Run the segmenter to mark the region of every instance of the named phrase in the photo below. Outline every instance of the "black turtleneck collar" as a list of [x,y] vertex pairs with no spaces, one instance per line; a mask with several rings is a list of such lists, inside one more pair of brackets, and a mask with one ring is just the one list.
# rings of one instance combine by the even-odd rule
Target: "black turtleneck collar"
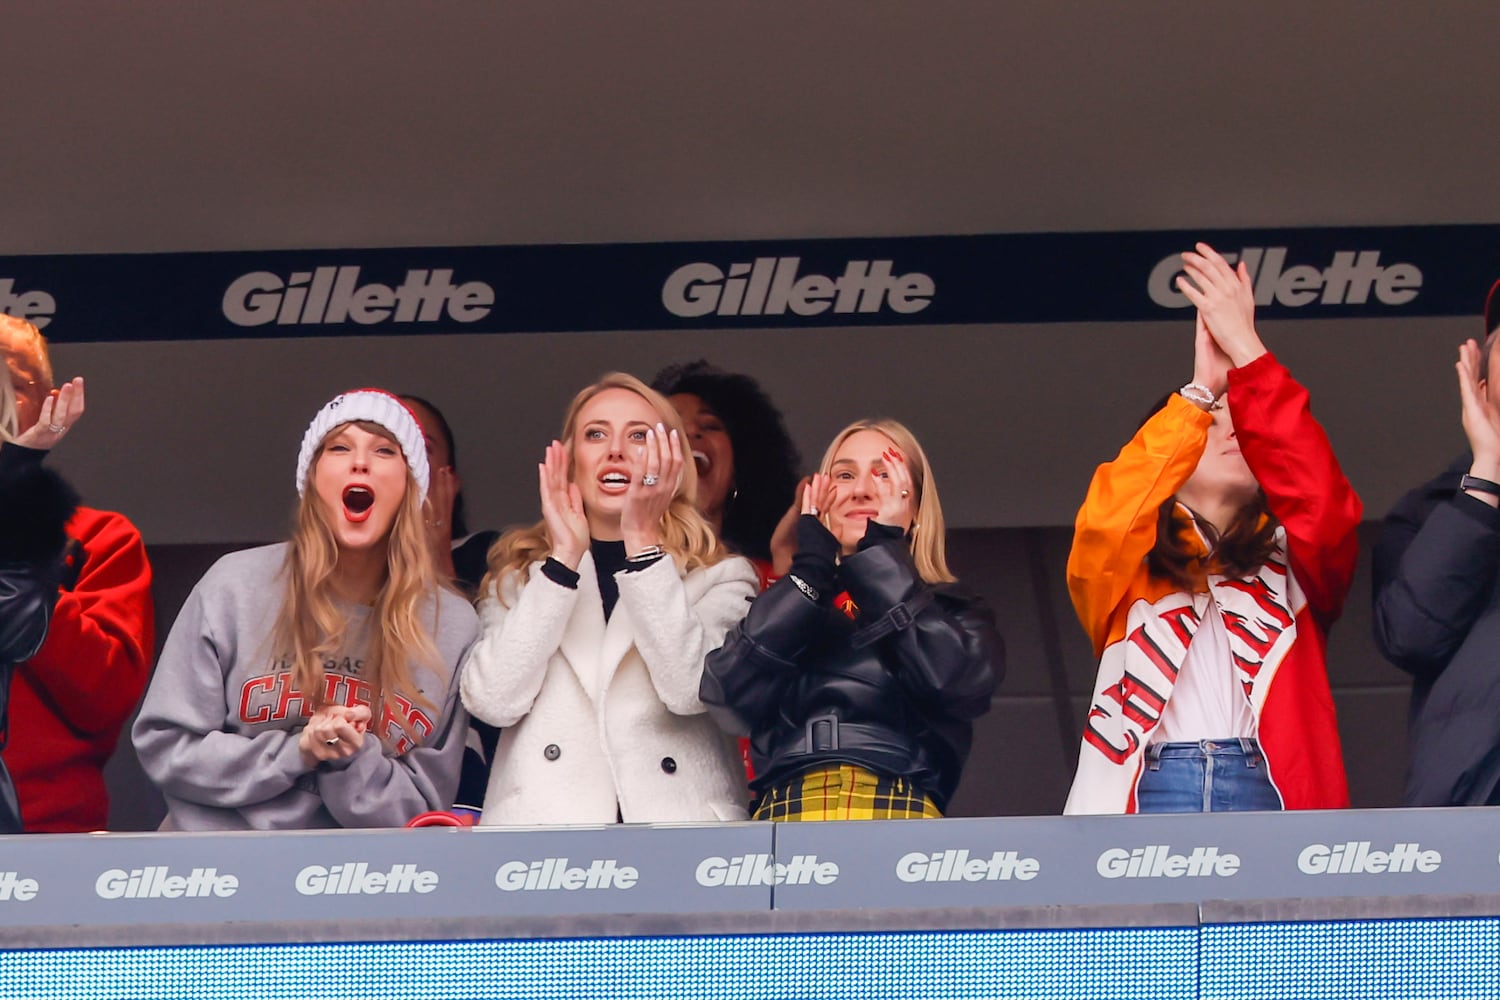
[[619,598],[619,588],[614,574],[627,567],[625,545],[623,541],[603,541],[591,538],[590,547],[599,585],[605,619],[608,621]]

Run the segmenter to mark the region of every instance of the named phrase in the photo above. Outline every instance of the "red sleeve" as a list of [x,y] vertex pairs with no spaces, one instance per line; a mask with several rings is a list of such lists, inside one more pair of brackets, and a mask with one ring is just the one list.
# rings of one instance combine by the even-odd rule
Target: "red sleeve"
[[751,558],[750,561],[756,572],[758,579],[757,593],[763,592],[781,577],[776,573],[770,560]]
[[80,508],[68,526],[69,535],[79,540],[87,554],[75,587],[60,594],[46,642],[37,655],[20,667],[64,723],[83,735],[91,737],[118,728],[131,713],[145,688],[154,641],[154,612],[150,592],[151,572],[141,535],[125,517],[116,513]]
[[1342,471],[1326,433],[1311,413],[1308,393],[1269,352],[1249,364],[1229,371],[1229,404],[1236,434],[1246,461],[1266,495],[1270,511],[1286,529],[1292,569],[1307,596],[1310,605],[1325,623],[1338,617],[1351,584],[1358,553],[1356,530],[1362,518],[1362,504]]

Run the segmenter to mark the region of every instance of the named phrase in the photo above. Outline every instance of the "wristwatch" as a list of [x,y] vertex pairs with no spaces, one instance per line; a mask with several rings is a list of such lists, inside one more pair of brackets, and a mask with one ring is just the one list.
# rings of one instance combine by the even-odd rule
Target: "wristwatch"
[[1460,482],[1460,491],[1471,491],[1490,494],[1500,497],[1500,483],[1467,474],[1464,474]]

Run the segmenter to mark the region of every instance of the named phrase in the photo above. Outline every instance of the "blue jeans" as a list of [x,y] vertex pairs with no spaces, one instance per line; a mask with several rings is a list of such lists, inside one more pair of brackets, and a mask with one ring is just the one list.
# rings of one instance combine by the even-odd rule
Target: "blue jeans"
[[1138,813],[1179,813],[1283,810],[1279,794],[1271,782],[1257,740],[1234,738],[1188,742],[1159,743],[1148,746],[1136,791]]

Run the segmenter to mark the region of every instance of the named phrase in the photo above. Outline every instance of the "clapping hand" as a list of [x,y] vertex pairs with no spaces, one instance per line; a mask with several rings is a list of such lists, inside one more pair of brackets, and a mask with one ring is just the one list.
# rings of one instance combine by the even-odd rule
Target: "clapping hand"
[[362,745],[372,717],[371,708],[361,705],[348,706],[332,704],[322,707],[312,714],[299,737],[299,746],[304,762],[311,768],[322,762],[347,758],[358,752]]
[[661,522],[676,495],[684,464],[684,454],[681,440],[675,428],[669,432],[661,422],[654,429],[647,429],[644,450],[631,459],[631,479],[621,516],[621,530],[628,556],[661,544]]
[[818,518],[827,514],[835,499],[835,487],[831,477],[822,473],[817,473],[808,478],[806,487],[800,491],[800,514],[809,515]]
[[1494,481],[1500,478],[1500,410],[1487,395],[1484,374],[1480,371],[1481,351],[1477,343],[1471,339],[1460,346],[1456,365],[1462,409],[1462,424],[1473,455],[1472,475]]
[[882,452],[886,475],[875,480],[879,511],[874,520],[881,524],[898,528],[905,532],[909,530],[914,520],[913,481],[904,456],[893,446]]
[[49,450],[54,447],[81,417],[85,409],[84,381],[82,377],[76,377],[53,392],[43,401],[37,421],[15,439],[15,444],[39,450]]
[[[1178,288],[1198,310],[1209,333],[1234,367],[1244,366],[1264,354],[1266,350],[1254,326],[1254,291],[1248,269],[1242,261],[1234,269],[1208,244],[1199,242],[1195,252],[1184,253],[1182,257],[1186,274],[1177,279]],[[1220,390],[1209,384],[1217,396]]]
[[795,550],[787,573],[803,582],[797,586],[816,602],[819,594],[831,588],[835,579],[835,564],[841,544],[823,520],[838,499],[832,476],[819,473],[810,477],[801,492],[798,515],[795,524]]
[[[1194,365],[1192,383],[1207,388],[1213,396],[1215,401],[1222,397],[1227,388],[1227,372],[1233,366],[1228,357],[1210,333],[1203,314],[1200,310],[1196,315]],[[1211,408],[1211,403],[1203,408]]]
[[547,448],[544,462],[539,464],[539,488],[542,513],[552,544],[551,558],[576,571],[589,545],[589,528],[579,488],[569,477],[567,451],[561,442],[554,440]]

